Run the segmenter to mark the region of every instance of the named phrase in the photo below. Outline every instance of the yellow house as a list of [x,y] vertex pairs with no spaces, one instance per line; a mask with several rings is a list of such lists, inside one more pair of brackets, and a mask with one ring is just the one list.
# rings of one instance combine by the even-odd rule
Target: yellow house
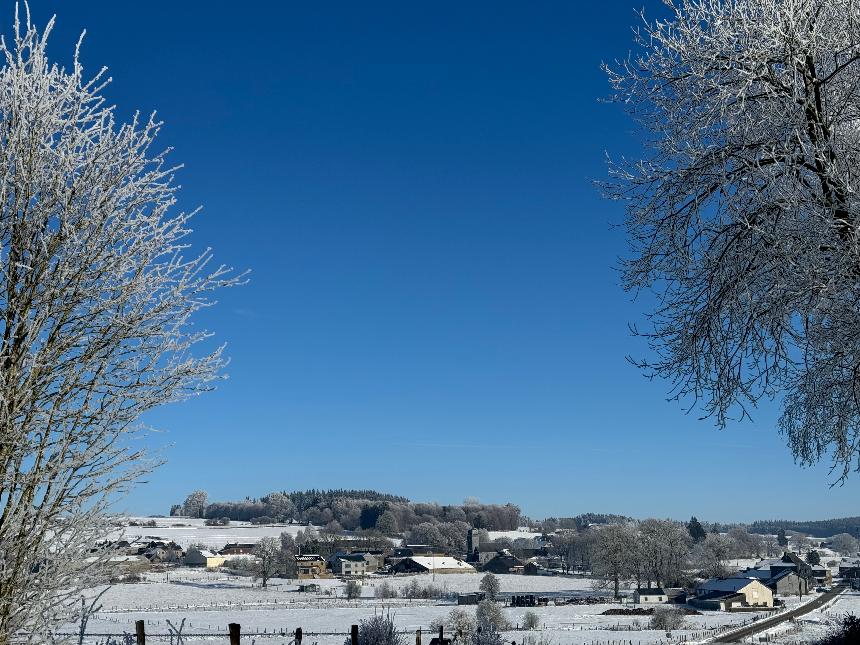
[[211,551],[203,549],[190,548],[187,552],[185,558],[185,564],[189,566],[202,566],[208,568],[217,568],[224,565],[226,560],[225,556],[220,555]]
[[720,609],[729,610],[735,607],[773,607],[773,591],[756,578],[714,578],[700,585],[696,590],[696,601],[692,604],[703,607],[706,603],[719,605]]
[[295,555],[297,579],[308,579],[329,578],[333,576],[327,571],[327,563],[320,555],[312,554]]

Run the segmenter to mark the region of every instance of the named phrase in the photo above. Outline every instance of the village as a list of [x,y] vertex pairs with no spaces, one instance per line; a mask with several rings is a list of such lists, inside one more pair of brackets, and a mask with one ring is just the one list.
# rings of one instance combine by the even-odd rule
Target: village
[[[624,575],[616,598],[610,581],[593,566],[572,566],[554,543],[561,535],[538,532],[531,527],[495,532],[469,530],[466,552],[456,552],[430,544],[408,544],[393,538],[367,540],[359,535],[322,536],[317,527],[292,524],[265,525],[235,522],[228,527],[212,526],[188,517],[129,522],[146,526],[128,526],[113,544],[113,583],[98,589],[86,629],[94,640],[133,633],[140,621],[152,637],[168,637],[179,629],[183,638],[224,637],[230,623],[240,625],[243,633],[265,641],[287,643],[299,630],[309,642],[341,645],[351,625],[384,611],[404,633],[435,635],[441,626],[456,643],[465,641],[477,615],[491,605],[506,642],[601,643],[708,642],[754,623],[817,604],[808,619],[786,620],[772,630],[777,643],[781,632],[794,639],[802,628],[819,633],[832,620],[860,608],[860,554],[842,555],[833,550],[828,540],[809,538],[805,555],[788,549],[776,557],[727,558],[723,576],[690,578],[693,584],[669,587]],[[268,556],[264,545],[287,545],[288,563],[283,548]],[[587,531],[597,534],[608,527],[592,527]]]

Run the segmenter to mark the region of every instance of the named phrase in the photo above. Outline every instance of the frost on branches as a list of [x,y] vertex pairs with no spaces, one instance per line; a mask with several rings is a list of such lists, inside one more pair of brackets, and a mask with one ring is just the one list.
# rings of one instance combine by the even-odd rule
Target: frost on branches
[[223,363],[221,348],[191,353],[209,334],[191,329],[190,316],[210,303],[210,292],[237,281],[224,267],[210,268],[210,253],[186,255],[189,214],[172,214],[176,188],[162,152],[151,152],[160,125],[150,118],[119,125],[100,93],[107,81],[102,73],[85,79],[76,54],[70,71],[48,63],[45,49],[52,22],[40,35],[27,19],[21,24],[16,14],[13,39],[0,47],[4,65],[0,71],[0,410],[2,477],[0,481],[0,644],[11,641],[41,642],[63,617],[74,616],[82,588],[100,581],[108,551],[89,551],[107,532],[104,512],[113,499],[156,463],[134,445],[139,415],[161,404],[180,400],[210,388]]
[[852,0],[686,0],[668,3],[669,19],[644,23],[637,32],[635,56],[605,67],[619,102],[640,126],[647,148],[642,160],[613,164],[607,194],[626,203],[631,255],[624,267],[627,290],[653,289],[657,297],[646,332],[656,358],[641,364],[648,374],[670,379],[675,397],[702,408],[722,426],[732,417],[743,417],[763,398],[781,397],[783,405],[779,426],[799,463],[807,465],[829,457],[840,480],[860,468],[860,209],[854,175],[860,172],[860,4]]

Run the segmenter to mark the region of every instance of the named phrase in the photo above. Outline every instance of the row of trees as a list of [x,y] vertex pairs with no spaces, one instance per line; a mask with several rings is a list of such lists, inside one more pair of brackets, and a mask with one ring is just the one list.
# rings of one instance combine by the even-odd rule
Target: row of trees
[[[374,530],[387,535],[409,532],[415,532],[420,541],[460,549],[465,549],[465,531],[472,527],[493,530],[514,530],[521,520],[520,508],[512,504],[498,505],[469,500],[460,505],[412,502],[405,498],[367,490],[350,490],[273,492],[261,498],[230,502],[210,502],[205,491],[198,490],[191,493],[182,504],[176,504],[171,509],[171,515],[181,515],[197,518],[227,518],[231,520],[276,522],[289,521],[305,522],[326,528],[331,531],[350,530]],[[421,536],[429,536],[434,539],[425,539]]]
[[634,580],[638,586],[658,585],[679,586],[688,582],[687,577],[692,570],[706,577],[726,575],[728,561],[735,558],[763,557],[780,555],[784,549],[777,539],[753,534],[740,527],[732,529],[726,534],[700,531],[701,525],[694,518],[687,524],[669,520],[650,519],[590,527],[582,531],[560,531],[552,537],[551,552],[560,557],[565,568],[592,571],[618,595],[621,585]]

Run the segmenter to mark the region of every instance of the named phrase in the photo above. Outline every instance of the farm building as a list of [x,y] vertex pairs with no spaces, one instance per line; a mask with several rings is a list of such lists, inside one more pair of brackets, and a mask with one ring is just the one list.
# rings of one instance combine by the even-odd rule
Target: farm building
[[696,587],[695,598],[689,603],[701,608],[729,610],[739,607],[773,607],[773,591],[756,578],[713,578]]
[[783,596],[794,595],[807,595],[810,591],[810,586],[811,578],[802,577],[796,572],[790,569],[784,569],[769,580],[763,581],[775,594]]
[[849,579],[855,579],[860,578],[860,559],[851,559],[849,560],[843,560],[839,565],[839,575],[844,578]]
[[485,563],[481,568],[482,571],[500,574],[515,573],[522,572],[524,563],[508,552],[504,551],[496,554],[496,556]]
[[828,586],[832,585],[832,572],[828,567],[821,565],[816,565],[812,567],[812,572],[816,584]]
[[664,589],[657,587],[649,587],[645,588],[638,588],[634,591],[633,596],[634,602],[640,604],[645,604],[664,603],[668,601],[668,595]]
[[401,559],[393,568],[395,573],[475,573],[474,567],[459,559],[447,556],[415,556]]
[[255,544],[253,543],[228,543],[218,552],[222,555],[228,556],[237,555],[245,555],[252,554]]
[[329,559],[333,573],[337,575],[348,576],[364,576],[367,572],[367,562],[362,554],[338,554]]
[[208,550],[202,549],[190,548],[185,555],[185,564],[188,566],[202,566],[206,568],[216,568],[224,565],[226,558],[221,555]]

